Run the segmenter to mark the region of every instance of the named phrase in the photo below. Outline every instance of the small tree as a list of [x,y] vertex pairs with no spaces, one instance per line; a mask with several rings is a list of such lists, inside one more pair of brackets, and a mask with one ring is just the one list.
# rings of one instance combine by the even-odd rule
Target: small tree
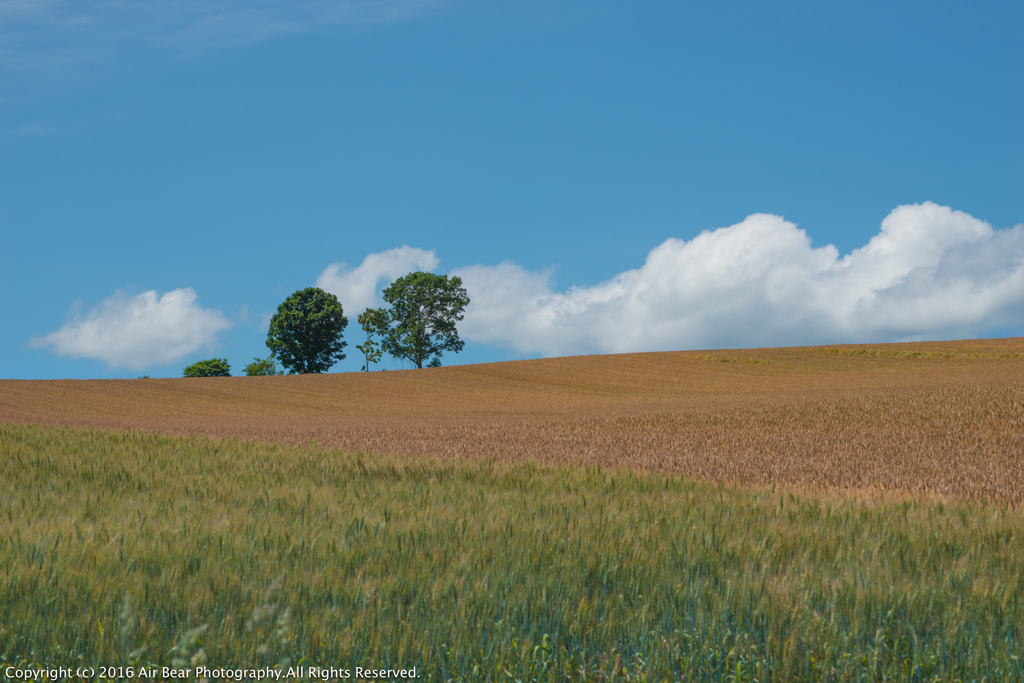
[[358,316],[358,321],[366,334],[366,342],[355,347],[364,354],[365,363],[362,370],[367,372],[370,364],[379,362],[382,356],[382,352],[379,342],[374,339],[374,335],[385,336],[389,330],[389,320],[387,312],[383,309],[367,309]]
[[210,359],[199,361],[183,369],[183,377],[217,377],[219,376],[230,377],[230,367],[226,359],[219,358]]
[[284,374],[283,370],[278,370],[277,366],[272,355],[264,359],[256,358],[244,368],[245,372],[247,376],[275,376]]
[[415,272],[395,280],[383,293],[383,299],[392,306],[387,312],[389,324],[386,335],[382,335],[381,347],[393,356],[409,360],[418,368],[440,366],[441,355],[445,351],[460,352],[465,344],[457,334],[456,323],[464,318],[464,310],[470,301],[459,277],[441,276],[425,272]]
[[296,292],[282,303],[271,320],[266,344],[276,359],[293,374],[323,373],[338,361],[345,358],[343,350],[347,344],[341,338],[348,321],[336,296],[316,287],[312,287]]

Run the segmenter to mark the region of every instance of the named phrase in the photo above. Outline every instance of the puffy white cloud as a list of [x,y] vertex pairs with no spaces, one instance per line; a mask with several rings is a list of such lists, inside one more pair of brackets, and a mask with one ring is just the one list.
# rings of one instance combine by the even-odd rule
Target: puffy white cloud
[[108,367],[135,370],[177,361],[199,349],[215,343],[217,333],[232,325],[219,311],[201,308],[196,302],[198,296],[191,287],[167,292],[160,296],[154,290],[135,295],[118,292],[83,317],[76,315],[61,328],[43,337],[31,339],[29,346],[33,348],[51,347],[57,355],[90,358],[104,361]]
[[463,278],[472,300],[459,331],[465,339],[546,355],[701,348],[769,346],[975,336],[992,327],[1024,323],[1024,225],[999,231],[965,213],[929,203],[898,207],[882,222],[881,230],[864,246],[841,258],[833,245],[813,249],[807,233],[777,215],[755,214],[736,225],[704,232],[689,241],[670,238],[650,252],[644,265],[594,286],[574,287],[563,293],[552,291],[549,272],[531,272],[509,262],[494,266],[470,266],[452,271]]
[[[384,286],[397,278],[416,270],[431,271],[439,264],[434,252],[406,246],[368,255],[359,266],[352,270],[347,270],[347,263],[334,263],[323,269],[316,282],[316,286],[337,296],[347,316],[356,316],[367,308],[380,306],[382,302],[378,296],[379,286]],[[381,284],[381,280],[389,281]]]

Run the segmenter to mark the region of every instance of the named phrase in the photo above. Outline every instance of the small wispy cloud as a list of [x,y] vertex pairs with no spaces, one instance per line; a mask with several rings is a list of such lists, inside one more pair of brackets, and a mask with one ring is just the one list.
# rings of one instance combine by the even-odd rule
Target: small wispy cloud
[[8,132],[0,132],[0,140],[44,137],[48,137],[58,135],[63,132],[61,128],[45,122],[39,121],[33,121],[19,126]]
[[369,27],[413,21],[455,0],[307,0],[296,2],[284,0],[153,0],[143,1],[117,0],[0,0],[0,63],[13,67],[40,68],[97,61],[127,46],[156,47],[180,54],[206,51],[259,41],[275,37],[347,27]]
[[220,311],[203,308],[196,303],[199,295],[191,288],[180,288],[158,295],[155,290],[132,295],[119,291],[83,316],[76,314],[77,305],[73,308],[69,319],[63,327],[42,337],[34,338],[28,343],[30,348],[50,348],[55,353],[62,356],[100,360],[109,367],[133,370],[175,362],[200,349],[214,345],[218,333],[233,325]]

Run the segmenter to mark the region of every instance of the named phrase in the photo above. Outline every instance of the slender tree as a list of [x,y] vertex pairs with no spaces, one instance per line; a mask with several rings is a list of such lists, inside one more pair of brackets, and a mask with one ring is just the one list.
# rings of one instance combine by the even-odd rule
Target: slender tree
[[388,334],[389,328],[389,320],[387,312],[383,309],[367,309],[358,316],[358,321],[366,334],[366,342],[355,347],[364,354],[364,371],[369,371],[369,365],[380,361],[383,352],[378,341],[373,336],[384,336]]

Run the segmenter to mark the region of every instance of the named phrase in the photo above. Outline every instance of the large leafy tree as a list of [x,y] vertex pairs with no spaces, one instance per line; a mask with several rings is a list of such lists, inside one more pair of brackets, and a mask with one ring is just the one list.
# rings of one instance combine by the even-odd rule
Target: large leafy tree
[[295,292],[279,306],[277,312],[271,320],[266,344],[271,350],[271,355],[293,374],[323,373],[346,355],[342,351],[347,344],[341,339],[348,322],[341,305],[336,296],[316,287]]
[[439,366],[442,353],[446,351],[460,352],[464,345],[457,332],[456,323],[464,318],[464,310],[470,300],[460,277],[441,276],[426,272],[415,272],[395,280],[383,293],[383,298],[391,306],[387,311],[387,328],[381,330],[381,345],[383,350],[396,357],[408,360],[418,368]]

